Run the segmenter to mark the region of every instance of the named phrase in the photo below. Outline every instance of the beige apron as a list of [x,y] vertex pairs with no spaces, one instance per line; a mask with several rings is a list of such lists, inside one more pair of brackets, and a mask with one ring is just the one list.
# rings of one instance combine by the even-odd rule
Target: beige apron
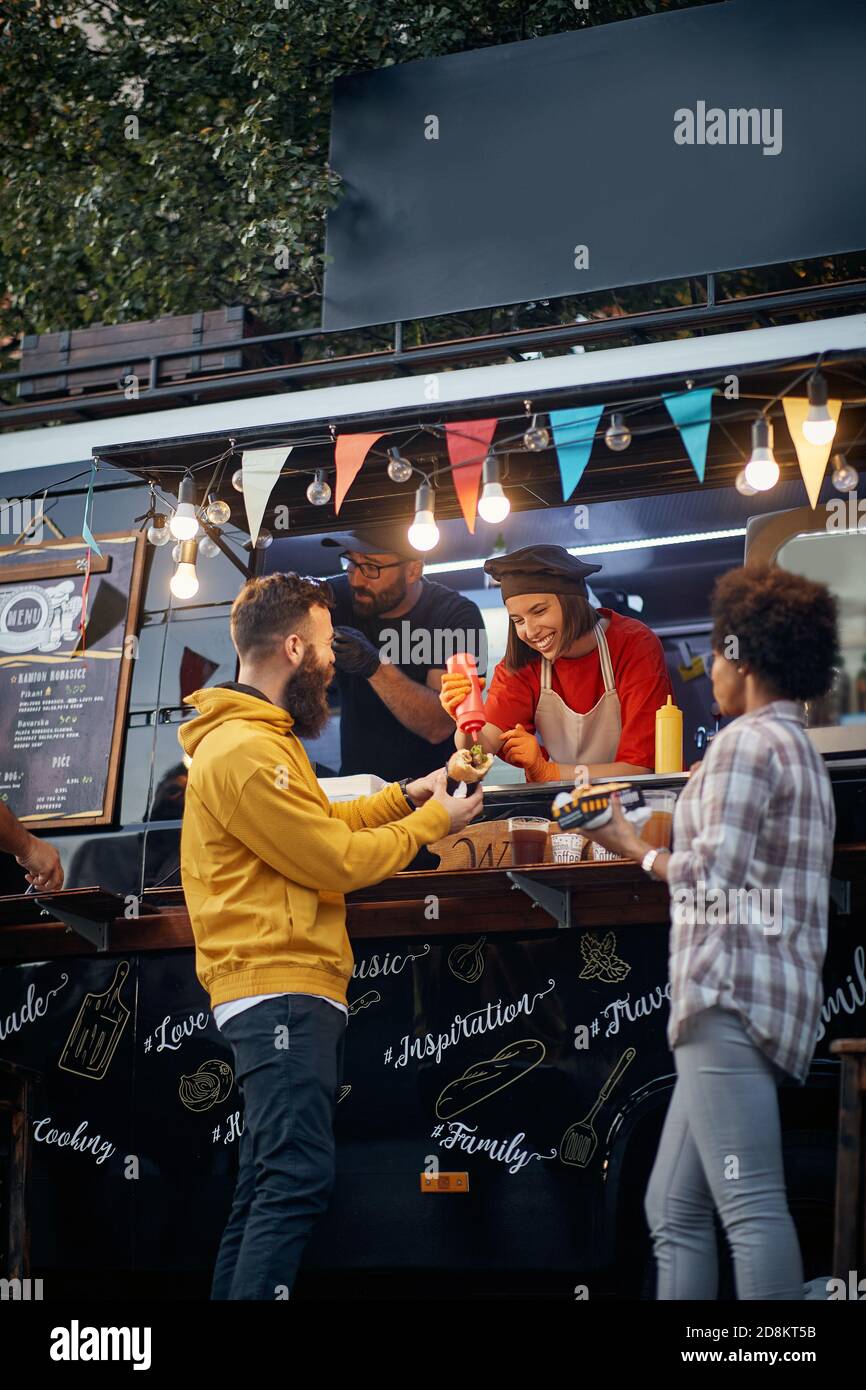
[[535,727],[552,760],[565,765],[607,763],[615,761],[622,729],[620,703],[615,686],[612,664],[603,628],[607,620],[601,620],[594,629],[605,688],[605,692],[593,708],[584,714],[573,711],[552,688],[552,665],[547,659],[542,658],[541,687],[534,718]]

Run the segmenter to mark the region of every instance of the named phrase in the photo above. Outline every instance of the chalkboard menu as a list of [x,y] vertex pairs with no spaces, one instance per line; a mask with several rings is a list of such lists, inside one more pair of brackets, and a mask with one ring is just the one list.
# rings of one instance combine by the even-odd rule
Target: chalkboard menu
[[[87,546],[82,538],[12,546],[0,551],[0,797],[21,820],[36,828],[106,824],[112,820],[133,660],[137,654],[136,623],[140,598],[145,547],[142,535],[112,534],[96,538],[103,555],[92,555],[89,583],[85,593]],[[81,615],[84,608],[86,621],[82,638]]]

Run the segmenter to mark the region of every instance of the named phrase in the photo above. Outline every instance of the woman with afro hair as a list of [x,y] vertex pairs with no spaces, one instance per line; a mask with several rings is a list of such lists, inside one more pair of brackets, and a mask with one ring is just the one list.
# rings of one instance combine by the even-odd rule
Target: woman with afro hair
[[739,1300],[798,1300],[804,1297],[802,1260],[786,1197],[776,1086],[787,1077],[804,1082],[814,1049],[821,1006],[835,812],[828,772],[806,732],[803,703],[828,691],[838,657],[836,603],[826,586],[774,567],[737,569],[720,578],[713,595],[713,692],[724,716],[735,717],[715,738],[677,801],[672,851],[652,849],[614,806],[612,822],[589,837],[640,863],[651,876],[667,881],[671,895],[669,1043],[673,1049],[677,1078],[644,1203],[656,1254],[658,1300],[713,1300],[719,1291],[714,1211],[718,1213],[731,1251]]

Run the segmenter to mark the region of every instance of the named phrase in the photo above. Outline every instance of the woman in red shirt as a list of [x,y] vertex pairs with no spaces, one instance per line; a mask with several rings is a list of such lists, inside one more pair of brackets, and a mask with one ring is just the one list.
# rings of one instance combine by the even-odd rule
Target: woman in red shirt
[[[511,622],[505,657],[494,672],[485,704],[487,722],[478,739],[486,750],[525,770],[527,781],[574,781],[575,765],[588,765],[590,777],[633,775],[654,770],[656,710],[672,692],[662,645],[647,625],[604,608],[594,609],[587,597],[586,576],[599,571],[557,545],[536,545],[487,562],[484,570],[499,582]],[[467,677],[450,673],[443,676],[440,701],[451,716],[470,690]],[[455,740],[458,747],[468,746],[469,738],[458,732]]]

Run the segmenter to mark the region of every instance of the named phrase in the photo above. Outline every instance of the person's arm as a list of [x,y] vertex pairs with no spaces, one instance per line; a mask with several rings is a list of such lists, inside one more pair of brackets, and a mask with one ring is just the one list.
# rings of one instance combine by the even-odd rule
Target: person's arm
[[358,629],[338,625],[335,629],[334,649],[338,671],[366,680],[386,707],[405,728],[434,744],[443,742],[452,730],[451,722],[439,702],[438,693],[442,672],[429,672],[426,686],[412,680],[397,667],[383,660],[373,643]]
[[[453,731],[453,723],[439,703],[438,685],[421,684],[408,678],[398,667],[382,662],[373,675],[369,677],[369,684],[389,710],[403,726],[432,744],[442,743]],[[431,670],[428,674],[428,681],[435,674]],[[442,671],[435,673],[441,682]]]
[[[309,787],[296,781],[287,789],[277,785],[269,769],[258,768],[243,781],[234,809],[225,824],[227,830],[272,868],[293,881],[315,890],[346,893],[381,881],[405,867],[422,846],[450,833],[452,816],[441,802],[432,798],[421,809],[377,828],[353,829],[340,814],[331,814]],[[370,802],[391,795],[388,789]]]
[[701,829],[688,849],[674,853],[668,859],[666,876],[673,892],[679,889],[694,890],[698,882],[726,890],[746,887],[758,835],[777,784],[780,769],[775,755],[761,736],[759,726],[734,726],[714,740],[704,761],[700,786],[700,809]]
[[[485,703],[487,721],[475,739],[464,733],[455,730],[455,747],[460,749],[469,747],[477,741],[486,752],[503,757],[502,746],[506,731],[512,729],[520,722],[525,729],[532,726],[537,695],[533,688],[528,667],[510,672],[501,661],[494,671]],[[454,711],[468,694],[470,688],[468,679],[457,672],[443,677],[440,699],[450,718],[455,719]]]
[[353,830],[378,828],[404,818],[411,812],[398,783],[392,783],[371,796],[362,796],[349,801],[330,803],[330,815],[342,821]]
[[[534,735],[518,724],[503,735],[499,754],[505,761],[524,769],[527,782],[574,782],[576,763],[563,764],[551,760]],[[587,765],[590,778],[636,775],[652,770],[623,762]]]
[[[702,765],[700,791],[700,831],[687,850],[661,852],[653,864],[653,875],[667,881],[672,894],[684,891],[695,893],[699,881],[707,887],[739,890],[748,886],[749,869],[753,859],[758,834],[779,775],[776,760],[756,729],[745,726],[714,742]],[[636,829],[627,821],[618,805],[614,805],[612,822],[601,830],[581,832],[610,850],[640,862],[653,846],[642,839]]]
[[63,887],[64,875],[58,851],[53,844],[38,839],[29,832],[5,804],[0,801],[0,850],[13,855],[25,871],[28,882],[46,891],[58,890]]

